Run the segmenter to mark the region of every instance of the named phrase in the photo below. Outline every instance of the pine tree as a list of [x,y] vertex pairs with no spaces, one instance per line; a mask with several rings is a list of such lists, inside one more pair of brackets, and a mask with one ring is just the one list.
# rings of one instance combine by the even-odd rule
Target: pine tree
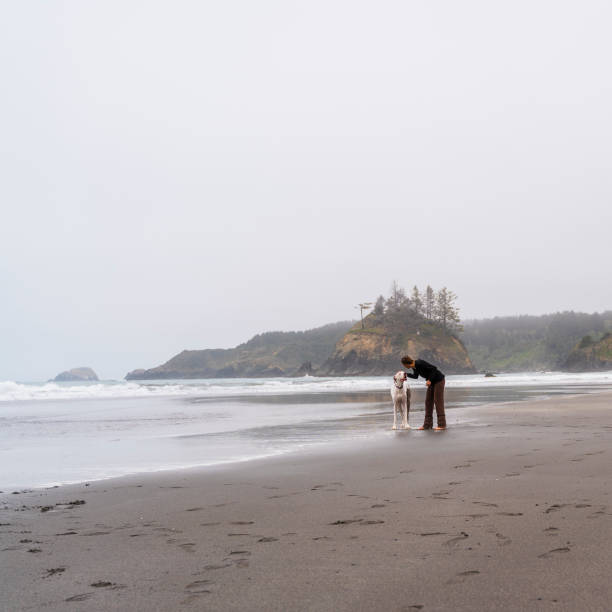
[[425,292],[424,301],[424,314],[427,319],[434,319],[436,299],[435,293],[431,286],[428,285]]
[[457,296],[445,287],[436,293],[435,306],[435,320],[441,325],[445,331],[452,333],[462,331],[462,327],[460,323],[459,311],[455,304]]
[[423,317],[424,311],[424,306],[422,298],[417,286],[415,285],[413,288],[410,300],[411,307],[416,314]]
[[394,280],[392,283],[390,291],[390,295],[386,303],[387,309],[392,310],[398,310],[406,304],[407,298],[404,289]]
[[373,310],[374,314],[379,316],[383,314],[384,314],[385,304],[385,300],[383,296],[381,295],[380,294],[375,303],[374,309]]

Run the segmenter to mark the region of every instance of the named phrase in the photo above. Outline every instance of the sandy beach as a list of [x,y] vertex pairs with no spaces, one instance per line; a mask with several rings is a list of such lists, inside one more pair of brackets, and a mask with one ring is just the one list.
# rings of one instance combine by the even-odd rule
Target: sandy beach
[[[463,410],[459,424],[442,433],[409,431],[379,439],[213,468],[143,475],[28,492],[3,491],[0,495],[0,609],[7,610],[418,610],[607,610],[611,609],[610,554],[612,547],[612,481],[610,469],[610,439],[612,435],[612,392]],[[423,413],[414,413],[410,424],[418,426]]]

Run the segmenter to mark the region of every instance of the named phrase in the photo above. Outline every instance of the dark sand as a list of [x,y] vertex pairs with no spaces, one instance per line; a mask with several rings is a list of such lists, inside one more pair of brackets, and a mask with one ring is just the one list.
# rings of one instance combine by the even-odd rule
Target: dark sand
[[[0,609],[5,610],[405,610],[612,610],[612,393],[595,395],[472,409],[461,413],[471,421],[442,433],[410,431],[372,442],[217,468],[148,475],[26,493],[0,495]],[[423,414],[412,414],[413,426]]]

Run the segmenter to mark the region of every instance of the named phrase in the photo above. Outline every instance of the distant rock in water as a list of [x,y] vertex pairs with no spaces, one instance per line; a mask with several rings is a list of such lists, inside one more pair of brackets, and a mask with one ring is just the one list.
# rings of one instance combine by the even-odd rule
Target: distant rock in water
[[84,367],[80,367],[78,368],[74,368],[70,370],[62,372],[53,379],[55,382],[84,381],[99,381],[98,377],[92,368]]
[[314,370],[311,362],[307,361],[302,364],[294,374],[293,377],[300,377],[314,374]]
[[572,350],[563,364],[562,369],[566,371],[576,372],[599,371],[612,370],[612,333],[608,332],[600,340],[596,341],[590,336],[586,336],[581,339]]
[[496,377],[496,375],[494,373],[490,372],[486,372],[484,375],[484,377],[488,378],[492,377]]
[[372,313],[365,317],[363,329],[361,322],[357,323],[339,340],[332,355],[317,372],[318,375],[330,376],[392,375],[401,368],[400,359],[404,354],[423,359],[437,366],[446,374],[468,374],[476,371],[461,340],[433,322],[406,309],[376,314]]

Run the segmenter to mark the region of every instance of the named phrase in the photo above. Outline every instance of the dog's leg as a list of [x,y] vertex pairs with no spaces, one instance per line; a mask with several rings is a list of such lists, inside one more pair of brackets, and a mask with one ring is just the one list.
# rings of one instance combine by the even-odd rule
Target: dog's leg
[[409,415],[411,402],[411,391],[410,387],[407,387],[406,392],[406,400],[404,405],[405,411],[405,418],[406,428],[410,430],[410,427],[408,423],[409,419]]
[[397,430],[397,404],[394,402],[393,412],[394,416],[392,430]]

